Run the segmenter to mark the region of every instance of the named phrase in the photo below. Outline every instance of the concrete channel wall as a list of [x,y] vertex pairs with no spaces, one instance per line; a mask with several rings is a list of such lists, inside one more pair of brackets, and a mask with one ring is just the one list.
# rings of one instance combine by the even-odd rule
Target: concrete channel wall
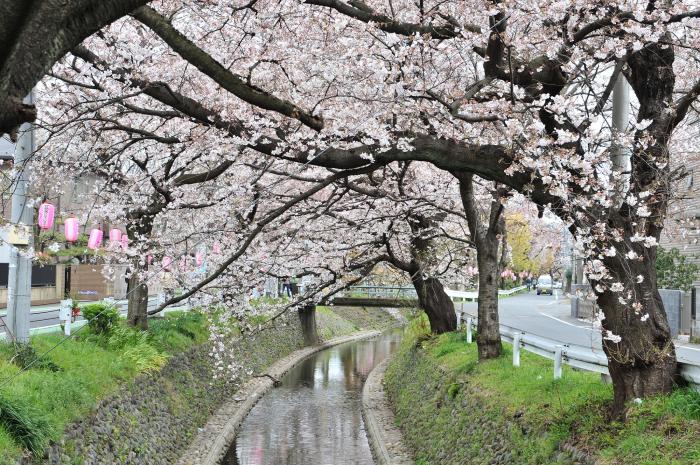
[[229,346],[233,357],[243,365],[237,376],[215,379],[211,347],[207,344],[196,347],[185,353],[172,357],[163,369],[152,375],[142,375],[101,402],[91,414],[68,427],[60,441],[52,445],[44,462],[53,465],[73,465],[77,463],[84,465],[159,465],[176,463],[196,435],[199,429],[222,404],[236,394],[239,386],[249,380],[248,372],[259,373],[277,360],[304,346],[304,338],[298,317],[290,315],[288,319],[257,335],[237,340]]
[[298,350],[274,364],[262,374],[246,382],[238,391],[235,396],[231,397],[212,415],[207,423],[203,426],[177,462],[177,465],[218,465],[226,454],[246,416],[262,396],[274,386],[274,380],[278,380],[303,360],[316,353],[339,344],[370,338],[379,335],[380,331],[362,331],[352,335],[335,338],[324,343]]

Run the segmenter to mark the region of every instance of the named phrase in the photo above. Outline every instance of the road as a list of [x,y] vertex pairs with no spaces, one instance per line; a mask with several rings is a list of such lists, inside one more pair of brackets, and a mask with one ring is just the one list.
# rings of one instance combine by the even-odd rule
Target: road
[[[54,327],[60,323],[59,318],[59,304],[49,304],[51,305],[32,306],[30,312],[30,329],[35,330],[41,328]],[[6,309],[0,312],[0,340],[3,336],[5,332]],[[126,315],[126,310],[127,300],[118,300],[114,302],[119,306],[121,315]],[[148,305],[149,309],[155,308],[156,300],[156,296],[150,296]],[[168,307],[166,313],[169,311],[181,310],[187,307]],[[96,302],[80,302],[80,307]],[[78,316],[75,321],[83,321],[82,316]]]
[[[600,329],[594,327],[592,323],[570,317],[570,305],[568,299],[562,299],[556,300],[553,296],[543,295],[538,296],[533,292],[500,299],[499,304],[499,316],[501,324],[532,334],[568,344],[580,345],[602,353]],[[676,343],[678,361],[700,364],[700,344]],[[469,314],[475,316],[477,312],[477,303],[464,303],[462,309]]]

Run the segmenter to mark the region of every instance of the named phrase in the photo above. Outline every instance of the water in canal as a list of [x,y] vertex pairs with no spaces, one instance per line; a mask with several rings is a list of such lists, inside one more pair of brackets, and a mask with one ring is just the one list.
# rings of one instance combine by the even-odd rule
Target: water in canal
[[402,332],[395,330],[373,339],[340,345],[320,352],[298,365],[283,378],[280,386],[268,392],[252,410],[245,420],[239,433],[222,464],[227,465],[362,465],[374,463],[370,451],[360,410],[361,392],[364,381],[373,368],[398,348]]

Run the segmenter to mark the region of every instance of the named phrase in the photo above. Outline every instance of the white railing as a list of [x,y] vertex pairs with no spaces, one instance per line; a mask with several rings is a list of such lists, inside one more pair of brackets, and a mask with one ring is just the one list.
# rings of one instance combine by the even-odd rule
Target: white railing
[[[409,286],[392,286],[370,285],[363,285],[359,286],[350,286],[347,290],[341,294],[348,297],[353,296],[359,296],[371,298],[416,298],[417,296],[415,289]],[[468,300],[473,301],[478,300],[478,291],[474,290],[470,291],[463,291],[453,290],[445,288],[446,294],[454,299]],[[507,290],[498,290],[499,295],[506,296],[525,290],[528,286],[520,286]]]
[[[475,301],[478,300],[478,291],[461,291],[446,289],[445,290],[447,294],[454,299],[459,299]],[[526,289],[528,286],[520,286],[507,290],[498,290],[498,294],[501,296],[506,296],[511,295]]]
[[370,298],[416,298],[417,296],[415,289],[411,286],[392,286],[370,285],[363,285],[359,286],[352,286],[346,289],[343,293],[339,294],[348,297],[360,296]]
[[511,295],[526,289],[528,287],[524,285],[520,286],[506,290],[500,290],[498,291],[499,295]]
[[[533,335],[506,325],[499,325],[500,333],[503,340],[513,345],[513,366],[520,366],[520,349],[524,349],[554,361],[554,379],[561,378],[563,364],[582,370],[599,373],[602,375],[609,376],[607,356],[602,350],[573,344],[566,344],[540,336]],[[691,383],[696,390],[700,390],[700,366],[691,363],[679,361],[681,377]],[[472,343],[473,339],[472,332],[476,326],[476,318],[467,315],[465,323],[467,343]]]

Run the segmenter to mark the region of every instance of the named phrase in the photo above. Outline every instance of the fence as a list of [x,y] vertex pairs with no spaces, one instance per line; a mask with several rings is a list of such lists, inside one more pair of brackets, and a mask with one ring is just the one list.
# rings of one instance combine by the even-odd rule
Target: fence
[[[343,295],[347,297],[382,298],[392,299],[409,298],[418,298],[414,288],[409,286],[365,286],[355,286],[349,287]],[[454,299],[467,300],[474,301],[478,300],[478,291],[458,291],[445,288],[445,292]],[[527,286],[521,286],[506,290],[498,290],[499,295],[506,296],[525,290]]]
[[[609,378],[609,374],[606,355],[602,350],[598,350],[588,347],[571,344],[565,344],[540,336],[533,335],[505,325],[500,325],[500,333],[503,340],[513,345],[513,366],[520,366],[520,350],[523,349],[553,360],[553,374],[555,379],[561,378],[563,363],[577,369],[598,373]],[[696,390],[700,391],[700,366],[691,363],[679,361],[681,377],[690,383]],[[476,318],[467,315],[465,322],[467,343],[472,343],[473,339],[472,333],[476,324]]]
[[[692,317],[691,297],[689,293],[674,289],[659,289],[659,292],[667,318],[672,337],[676,337],[680,334],[687,334],[691,333]],[[588,284],[580,284],[576,285],[572,285],[571,310],[571,316],[575,318],[590,318],[596,313],[597,309],[594,300],[585,297],[590,288]]]
[[[59,309],[55,307],[44,310],[32,311],[30,314],[31,323],[30,334],[35,334],[56,331],[61,325],[58,319]],[[103,301],[113,303],[118,309],[122,316],[127,315],[128,301],[124,299],[118,300],[108,298]],[[174,311],[185,311],[189,310],[189,305],[177,306],[176,304],[163,310],[158,316],[162,316],[167,313]],[[149,311],[157,308],[160,304],[159,298],[149,297],[147,308]],[[4,324],[6,317],[0,313],[0,340],[4,339],[5,335],[5,328]],[[87,323],[80,315],[72,325],[72,329],[74,330]]]

